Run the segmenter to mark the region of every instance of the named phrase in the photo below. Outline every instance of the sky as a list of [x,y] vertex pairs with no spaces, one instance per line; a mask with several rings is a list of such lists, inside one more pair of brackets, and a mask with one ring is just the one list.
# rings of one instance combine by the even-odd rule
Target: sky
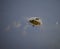
[[[0,11],[1,9],[0,24],[0,32],[1,30],[0,35],[0,49],[60,49],[60,0],[1,0],[1,1],[0,5],[1,4],[0,8],[1,6]],[[40,17],[42,21],[43,24],[41,26],[37,27],[32,27],[32,25],[28,24],[27,18],[34,17],[32,16],[36,17]]]

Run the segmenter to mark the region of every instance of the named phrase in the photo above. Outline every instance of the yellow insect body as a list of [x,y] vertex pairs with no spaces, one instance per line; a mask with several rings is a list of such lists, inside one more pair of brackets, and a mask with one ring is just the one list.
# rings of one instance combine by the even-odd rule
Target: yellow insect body
[[30,18],[29,21],[32,25],[37,26],[41,25],[42,23],[41,19],[40,19],[36,17],[32,17],[34,18]]

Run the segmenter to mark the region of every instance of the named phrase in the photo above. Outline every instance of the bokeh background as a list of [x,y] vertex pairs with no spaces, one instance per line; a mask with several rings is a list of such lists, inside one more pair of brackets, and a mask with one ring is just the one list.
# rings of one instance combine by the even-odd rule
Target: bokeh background
[[[1,0],[0,3],[1,7],[0,5],[1,9],[0,7],[1,12],[0,21],[0,49],[60,49],[60,0]],[[27,18],[32,17],[33,16],[40,17],[41,18],[43,23],[42,26],[37,27],[33,27],[29,24],[27,24],[28,22],[27,23]]]

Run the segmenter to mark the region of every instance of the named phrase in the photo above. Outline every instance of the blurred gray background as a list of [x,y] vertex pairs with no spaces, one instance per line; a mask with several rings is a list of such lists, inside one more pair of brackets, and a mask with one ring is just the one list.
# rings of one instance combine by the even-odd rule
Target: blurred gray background
[[[1,30],[0,35],[0,49],[60,49],[60,0],[1,0],[1,4],[0,2],[1,6],[0,7],[1,12],[0,21],[1,19],[0,24],[0,32]],[[43,25],[39,27],[32,27],[31,25],[27,24],[27,18],[32,17],[33,16],[40,17],[42,19]]]

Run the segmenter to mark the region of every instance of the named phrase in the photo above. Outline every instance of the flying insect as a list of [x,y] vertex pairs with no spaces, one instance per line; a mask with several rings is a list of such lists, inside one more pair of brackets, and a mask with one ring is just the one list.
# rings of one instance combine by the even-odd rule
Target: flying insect
[[32,17],[28,19],[28,21],[34,28],[34,26],[38,26],[42,25],[42,20],[38,17]]

